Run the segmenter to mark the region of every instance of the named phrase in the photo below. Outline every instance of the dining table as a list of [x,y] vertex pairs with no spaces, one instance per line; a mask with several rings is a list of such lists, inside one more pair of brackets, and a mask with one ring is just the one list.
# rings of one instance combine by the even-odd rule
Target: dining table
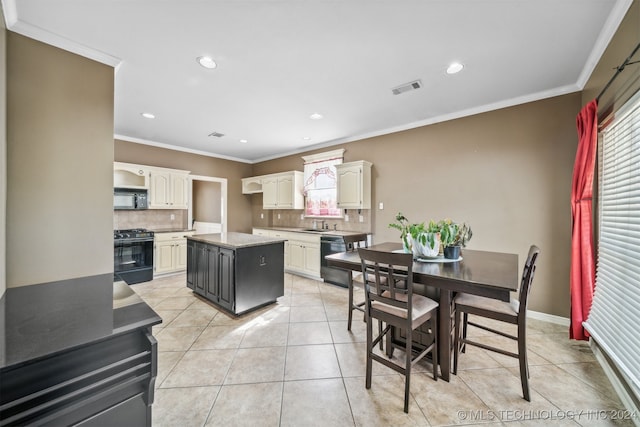
[[[453,345],[453,321],[455,313],[453,299],[457,293],[466,293],[510,302],[511,293],[518,290],[518,254],[478,250],[462,249],[460,257],[455,261],[441,257],[413,259],[413,283],[423,285],[414,287],[414,292],[437,298],[439,303],[438,325],[438,343],[441,378],[446,381],[450,380]],[[329,266],[355,271],[361,271],[361,261],[357,251],[351,251],[327,255],[325,258]],[[371,250],[386,252],[396,252],[403,251],[401,242],[386,242],[369,246]]]

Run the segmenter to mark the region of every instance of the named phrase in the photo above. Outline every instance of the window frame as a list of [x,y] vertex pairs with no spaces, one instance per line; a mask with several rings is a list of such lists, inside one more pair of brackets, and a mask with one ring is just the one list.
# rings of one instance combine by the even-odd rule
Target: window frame
[[[342,209],[337,208],[337,175],[335,165],[343,163],[344,159],[344,149],[340,149],[301,157],[304,161],[304,185],[303,189],[304,199],[304,218],[335,219],[343,219]],[[335,206],[334,210],[335,214],[330,214],[324,215],[310,212],[309,197],[310,192],[326,193],[330,193],[330,206],[332,201]],[[320,165],[322,169],[329,167],[332,171],[335,178],[333,187],[317,188],[309,188],[310,183],[318,168],[312,165]],[[331,163],[328,165],[322,165],[323,163]]]

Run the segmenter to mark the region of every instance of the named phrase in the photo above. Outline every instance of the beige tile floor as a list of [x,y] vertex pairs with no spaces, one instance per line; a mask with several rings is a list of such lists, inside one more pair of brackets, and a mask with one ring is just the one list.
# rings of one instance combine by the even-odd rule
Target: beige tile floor
[[[412,375],[409,414],[403,412],[404,381],[402,375],[374,363],[372,389],[365,390],[365,325],[357,315],[351,332],[346,331],[347,293],[345,289],[285,273],[285,294],[277,303],[237,318],[230,317],[194,295],[185,285],[185,274],[179,274],[131,286],[164,320],[154,331],[159,344],[159,362],[153,417],[153,426],[378,426],[507,425],[512,426],[549,425],[565,426],[634,425],[631,421],[612,421],[607,415],[625,410],[586,343],[568,340],[566,327],[534,320],[529,321],[528,331],[532,402],[522,400],[517,360],[471,347],[461,357],[458,375],[449,382],[432,380],[429,362],[420,362]],[[470,327],[470,335],[483,335],[483,331]],[[485,337],[496,343],[505,343],[499,338]]]

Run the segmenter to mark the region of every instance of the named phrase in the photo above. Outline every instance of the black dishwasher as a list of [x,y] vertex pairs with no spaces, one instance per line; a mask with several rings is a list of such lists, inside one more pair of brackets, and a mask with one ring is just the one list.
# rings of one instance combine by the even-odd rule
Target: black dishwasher
[[328,266],[325,256],[346,251],[346,249],[343,238],[341,236],[327,235],[321,235],[321,276],[325,282],[331,283],[343,287],[348,287],[348,279],[351,271]]

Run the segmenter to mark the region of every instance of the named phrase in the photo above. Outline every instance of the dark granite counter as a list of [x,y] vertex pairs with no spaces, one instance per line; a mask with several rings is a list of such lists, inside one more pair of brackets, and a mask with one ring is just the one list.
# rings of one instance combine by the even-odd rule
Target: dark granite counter
[[286,239],[273,238],[249,234],[233,232],[227,232],[229,233],[207,234],[194,235],[186,239],[233,249],[264,245],[284,242]]
[[0,301],[0,320],[0,369],[14,366],[117,335],[141,327],[148,327],[161,323],[162,319],[123,282],[114,282],[113,273],[7,289],[5,294]]

